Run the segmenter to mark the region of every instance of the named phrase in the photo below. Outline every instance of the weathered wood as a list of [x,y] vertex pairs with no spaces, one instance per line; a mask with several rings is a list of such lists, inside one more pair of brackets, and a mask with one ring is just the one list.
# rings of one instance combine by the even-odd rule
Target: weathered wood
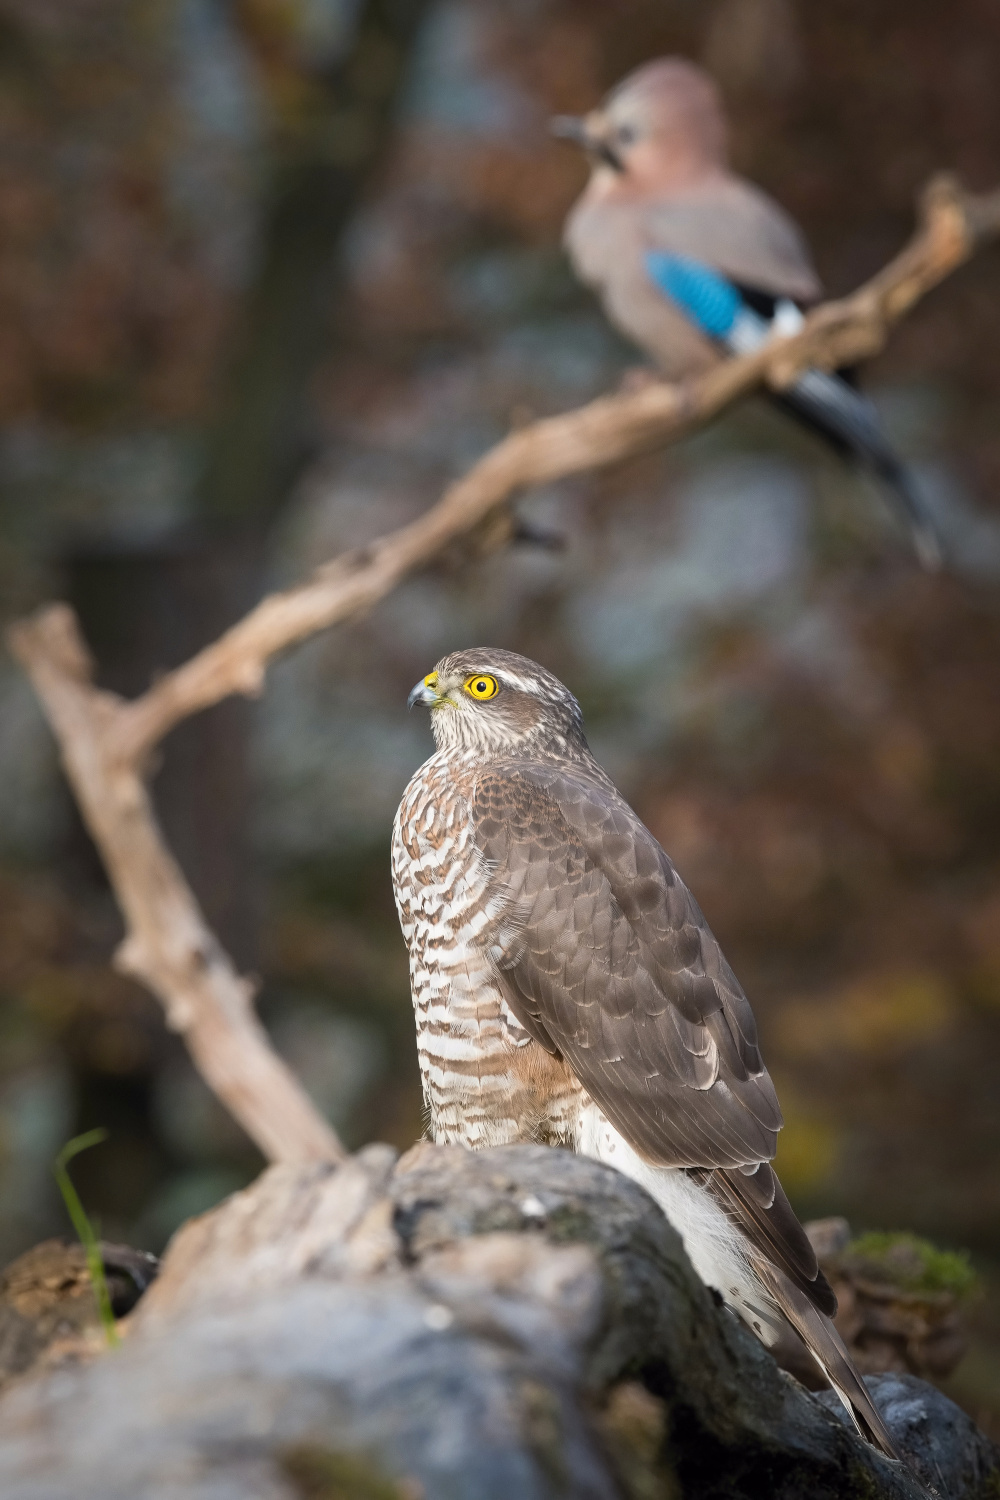
[[[137,1307],[124,1347],[79,1366],[28,1378],[0,1399],[0,1493],[22,1500],[168,1500],[294,1500],[298,1496],[410,1500],[593,1500],[772,1497],[776,1500],[915,1500],[923,1494],[913,1475],[864,1444],[840,1418],[783,1372],[695,1277],[674,1231],[642,1189],[607,1167],[545,1147],[515,1147],[479,1153],[422,1145],[396,1164],[388,1147],[370,1147],[344,1163],[272,1167],[254,1186],[182,1229],[169,1248],[160,1280]],[[984,1500],[996,1490],[996,1451],[955,1406],[912,1377],[892,1376],[887,1389],[889,1427],[917,1470],[951,1500]],[[636,1420],[655,1440],[636,1443]]]
[[[0,1271],[0,1388],[46,1362],[64,1357],[71,1351],[101,1350],[106,1341],[86,1251],[82,1245],[52,1238],[37,1245]],[[101,1241],[100,1248],[111,1308],[116,1318],[125,1317],[157,1275],[158,1262],[154,1255]]]

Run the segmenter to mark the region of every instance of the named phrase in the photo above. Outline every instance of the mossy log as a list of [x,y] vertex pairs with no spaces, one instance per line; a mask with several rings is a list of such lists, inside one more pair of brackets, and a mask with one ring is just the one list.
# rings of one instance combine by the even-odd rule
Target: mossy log
[[[766,1496],[779,1500],[915,1500],[924,1493],[914,1475],[864,1444],[824,1398],[813,1396],[787,1375],[696,1279],[677,1236],[642,1190],[607,1167],[538,1146],[475,1153],[422,1145],[397,1162],[390,1149],[374,1145],[342,1164],[269,1168],[254,1186],[182,1228],[169,1249],[159,1278],[131,1316],[129,1335],[121,1349],[23,1379],[0,1399],[0,1494],[23,1500],[165,1500],[182,1494],[195,1500],[622,1500]],[[872,1382],[895,1438],[922,1478],[951,1500],[983,1500],[997,1493],[996,1449],[952,1403],[913,1377],[896,1375]]]

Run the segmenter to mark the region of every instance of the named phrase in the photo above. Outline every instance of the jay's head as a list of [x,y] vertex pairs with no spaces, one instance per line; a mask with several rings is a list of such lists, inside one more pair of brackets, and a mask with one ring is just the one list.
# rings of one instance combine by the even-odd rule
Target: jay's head
[[627,76],[607,96],[599,107],[583,117],[559,116],[552,122],[553,133],[579,145],[586,153],[595,172],[609,181],[626,180],[635,188],[697,180],[726,168],[727,136],[725,118],[716,86],[704,71],[681,57],[650,61]]

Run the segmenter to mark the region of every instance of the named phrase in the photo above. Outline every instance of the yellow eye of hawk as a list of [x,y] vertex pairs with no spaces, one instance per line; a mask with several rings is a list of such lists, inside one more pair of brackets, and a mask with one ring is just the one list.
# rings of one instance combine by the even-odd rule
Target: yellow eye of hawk
[[464,686],[465,691],[478,700],[486,700],[495,696],[499,690],[499,683],[495,677],[484,674],[475,674],[466,679]]

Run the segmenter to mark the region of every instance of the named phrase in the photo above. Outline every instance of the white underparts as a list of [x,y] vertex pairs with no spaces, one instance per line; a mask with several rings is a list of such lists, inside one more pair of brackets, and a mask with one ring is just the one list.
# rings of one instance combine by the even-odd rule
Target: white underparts
[[713,1287],[765,1344],[775,1343],[785,1322],[769,1292],[761,1284],[746,1253],[746,1240],[715,1200],[682,1169],[654,1166],[642,1159],[607,1119],[595,1103],[588,1102],[579,1114],[576,1151],[614,1167],[643,1187],[660,1206],[669,1222],[677,1230],[697,1274],[708,1286]]

